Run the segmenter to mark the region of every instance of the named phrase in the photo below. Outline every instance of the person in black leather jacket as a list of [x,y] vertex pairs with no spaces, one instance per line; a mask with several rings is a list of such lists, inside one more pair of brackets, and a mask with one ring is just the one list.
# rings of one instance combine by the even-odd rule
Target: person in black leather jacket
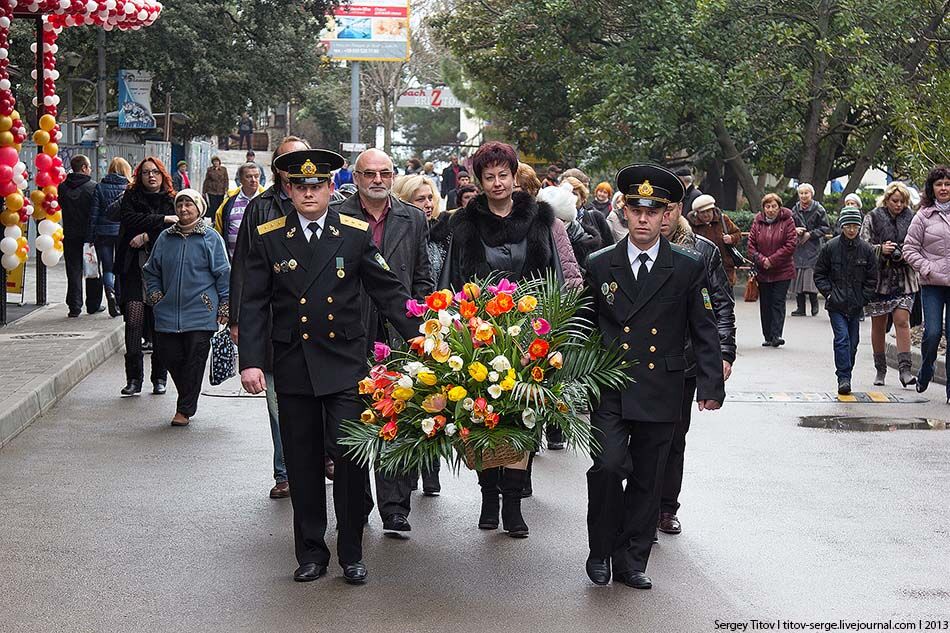
[[[734,310],[735,302],[732,289],[722,264],[721,254],[717,245],[709,240],[694,233],[689,223],[682,215],[682,203],[668,205],[667,214],[662,227],[662,233],[673,244],[694,249],[702,255],[706,268],[709,297],[711,301],[719,334],[723,361],[724,378],[728,380],[736,355],[736,326]],[[677,423],[665,468],[658,523],[658,529],[669,534],[680,534],[682,527],[676,515],[680,506],[678,499],[682,484],[686,435],[689,429],[696,384],[696,360],[692,345],[687,341],[686,351],[687,365],[681,420]]]

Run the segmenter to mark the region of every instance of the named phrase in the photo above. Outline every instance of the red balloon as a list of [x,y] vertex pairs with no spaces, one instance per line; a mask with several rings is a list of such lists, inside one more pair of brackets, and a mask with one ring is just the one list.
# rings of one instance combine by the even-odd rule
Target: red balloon
[[7,181],[0,184],[0,195],[5,197],[17,191],[16,185],[11,181]]
[[44,172],[48,171],[52,165],[52,157],[42,152],[36,155],[35,164],[39,171]]
[[41,171],[36,174],[35,180],[38,187],[45,187],[53,184],[50,179],[48,172]]
[[12,167],[18,160],[18,153],[13,147],[0,147],[0,164]]
[[0,165],[0,182],[7,182],[13,179],[14,174],[11,166],[3,164],[4,165]]
[[62,167],[63,163],[62,159],[58,156],[56,156],[52,158],[52,162],[53,166],[57,168]]

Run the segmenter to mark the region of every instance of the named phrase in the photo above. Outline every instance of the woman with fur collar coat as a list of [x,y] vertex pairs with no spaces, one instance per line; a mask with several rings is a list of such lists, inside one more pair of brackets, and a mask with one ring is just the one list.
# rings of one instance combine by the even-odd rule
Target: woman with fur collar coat
[[[570,250],[560,256],[556,244],[567,237],[563,224],[556,221],[550,205],[538,202],[528,193],[514,190],[518,161],[516,152],[509,144],[489,142],[482,145],[473,156],[472,167],[483,192],[453,214],[450,222],[451,242],[438,287],[458,290],[474,278],[484,279],[493,273],[501,273],[513,281],[542,277],[552,270],[562,284],[579,286],[583,280]],[[482,493],[482,504],[478,525],[480,529],[497,529],[499,525],[499,509],[504,530],[512,537],[526,538],[529,531],[521,512],[521,497],[528,480],[528,458],[521,462],[500,468],[484,469],[477,474]],[[501,509],[498,494],[500,490],[502,497]]]

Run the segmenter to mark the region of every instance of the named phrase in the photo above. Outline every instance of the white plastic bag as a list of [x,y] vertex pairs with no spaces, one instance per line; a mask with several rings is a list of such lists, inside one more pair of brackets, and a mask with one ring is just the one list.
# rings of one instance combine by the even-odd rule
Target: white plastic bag
[[96,251],[94,245],[90,243],[85,243],[83,249],[83,268],[84,278],[89,279],[98,279],[100,276],[99,263]]

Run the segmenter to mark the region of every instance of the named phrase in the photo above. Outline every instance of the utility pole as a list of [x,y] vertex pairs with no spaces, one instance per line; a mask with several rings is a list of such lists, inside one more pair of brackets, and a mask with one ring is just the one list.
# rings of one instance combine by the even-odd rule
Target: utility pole
[[[359,122],[360,114],[360,82],[361,62],[357,61],[351,61],[351,134],[350,143],[359,143],[359,136],[360,126]],[[354,166],[358,152],[351,152],[350,159],[350,164]]]
[[97,108],[98,122],[96,154],[97,158],[97,179],[104,177],[107,167],[107,162],[105,142],[107,130],[106,116],[107,112],[106,108],[107,96],[105,47],[106,41],[106,34],[104,29],[100,28],[97,33],[98,41],[98,65],[97,88]]

